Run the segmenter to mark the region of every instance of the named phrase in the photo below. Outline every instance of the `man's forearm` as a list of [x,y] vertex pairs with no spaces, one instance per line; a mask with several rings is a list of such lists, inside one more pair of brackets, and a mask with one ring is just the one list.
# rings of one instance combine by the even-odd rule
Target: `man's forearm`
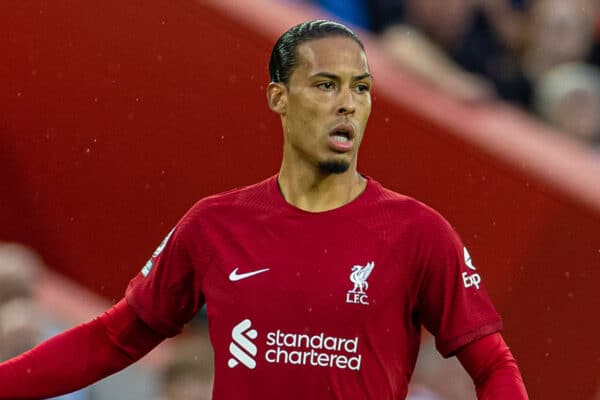
[[512,400],[523,400],[528,399],[522,378],[518,368],[515,362],[499,366],[485,379],[476,386],[477,396],[479,400],[497,400],[501,399]]
[[528,396],[517,364],[508,347],[499,332],[480,339],[466,346],[456,355],[465,369],[473,379],[479,400],[527,400]]
[[109,339],[101,321],[97,319],[93,321],[74,328],[52,338],[29,351],[0,365],[0,399],[36,399],[49,397],[71,392],[88,385],[125,367],[134,361],[119,351]]

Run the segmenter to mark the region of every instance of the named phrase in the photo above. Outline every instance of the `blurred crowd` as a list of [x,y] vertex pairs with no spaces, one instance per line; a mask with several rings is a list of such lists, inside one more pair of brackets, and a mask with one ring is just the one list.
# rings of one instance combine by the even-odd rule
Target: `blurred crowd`
[[[0,362],[18,355],[30,349],[47,337],[53,335],[58,328],[51,319],[46,316],[36,298],[36,287],[44,268],[42,260],[36,253],[22,245],[11,243],[0,243]],[[85,400],[89,398],[89,394],[86,390],[67,396],[59,397],[64,400]]]
[[449,0],[442,2],[435,0],[298,0],[315,3],[339,21],[373,32],[393,59],[416,78],[436,87],[463,101],[476,102],[497,98],[507,101],[526,110],[596,149],[600,147],[600,0]]
[[173,349],[170,357],[163,367],[161,375],[161,394],[158,400],[210,400],[212,395],[212,386],[214,369],[213,362],[213,354],[209,339],[205,316],[201,313],[188,325],[182,334],[172,341]]
[[[167,355],[157,370],[144,369],[137,364],[90,387],[71,394],[55,398],[59,400],[111,400],[116,398],[125,400],[143,398],[162,400],[207,400],[211,399],[213,369],[212,364],[212,351],[208,339],[205,316],[200,315],[185,331],[181,336],[169,341]],[[68,318],[62,318],[41,302],[38,295],[39,285],[47,270],[43,261],[37,254],[29,248],[20,244],[0,242],[0,362],[4,361],[25,352],[44,340],[69,328]]]
[[45,324],[34,296],[34,290],[40,271],[41,261],[37,255],[22,246],[14,244],[0,244],[0,360],[5,360],[26,351],[40,341],[44,337]]

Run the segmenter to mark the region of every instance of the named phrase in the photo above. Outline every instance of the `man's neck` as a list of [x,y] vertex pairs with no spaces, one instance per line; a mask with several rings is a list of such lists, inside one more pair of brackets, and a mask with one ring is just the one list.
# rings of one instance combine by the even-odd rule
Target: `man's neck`
[[356,169],[351,167],[348,171],[340,174],[326,173],[319,171],[302,171],[298,169],[290,169],[282,166],[278,178],[278,182],[280,190],[283,196],[288,203],[302,210],[312,212],[321,212],[338,208],[350,202],[360,195],[364,190],[366,186],[366,179],[359,174]]

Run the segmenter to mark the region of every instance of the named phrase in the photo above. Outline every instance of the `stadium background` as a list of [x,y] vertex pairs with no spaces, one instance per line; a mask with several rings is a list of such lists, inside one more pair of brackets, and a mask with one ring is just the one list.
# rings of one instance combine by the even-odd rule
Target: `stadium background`
[[[278,118],[267,109],[264,95],[270,47],[277,36],[294,23],[321,15],[309,7],[266,0],[141,2],[108,0],[98,3],[64,0],[7,0],[0,3],[0,225],[0,240],[25,243],[40,253],[50,267],[110,301],[120,299],[129,279],[136,274],[165,234],[196,200],[206,195],[254,182],[277,172],[282,142]],[[500,103],[469,105],[458,103],[392,69],[381,49],[364,33],[375,81],[374,107],[360,159],[360,170],[396,190],[415,197],[440,210],[461,234],[504,321],[506,339],[518,359],[532,399],[593,399],[600,383],[600,329],[598,285],[600,281],[600,163],[576,142],[555,134],[518,111]]]

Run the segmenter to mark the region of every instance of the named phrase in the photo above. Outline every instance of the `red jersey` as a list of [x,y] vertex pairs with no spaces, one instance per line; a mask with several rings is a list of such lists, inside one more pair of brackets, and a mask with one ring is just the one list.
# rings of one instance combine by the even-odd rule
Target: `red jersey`
[[482,286],[481,279],[456,233],[437,212],[415,200],[386,189],[369,177],[364,192],[352,202],[333,210],[315,213],[303,211],[287,203],[280,193],[275,176],[260,183],[200,200],[184,217],[162,243],[139,275],[130,282],[126,296],[128,303],[149,326],[167,336],[174,336],[206,302],[210,336],[215,355],[214,400],[247,399],[352,399],[391,400],[404,399],[417,356],[422,324],[435,336],[437,349],[446,357],[472,341],[501,329],[501,322]]

